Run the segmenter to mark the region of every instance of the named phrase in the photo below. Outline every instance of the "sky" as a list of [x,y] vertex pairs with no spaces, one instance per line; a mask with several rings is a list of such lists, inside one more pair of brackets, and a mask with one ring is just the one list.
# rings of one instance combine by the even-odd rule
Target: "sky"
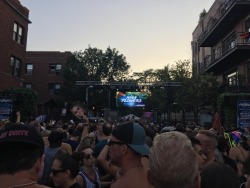
[[29,24],[28,32],[27,51],[69,51],[73,52],[78,51],[83,51],[90,46],[95,47],[104,51],[109,47],[114,48],[126,57],[126,61],[131,67],[131,72],[142,72],[149,69],[162,69],[168,65],[173,65],[176,61],[191,60],[192,56],[191,49],[192,33],[198,24],[200,14],[205,8],[207,12],[215,0],[116,0],[20,0],[21,4],[30,10],[29,19],[33,23]]

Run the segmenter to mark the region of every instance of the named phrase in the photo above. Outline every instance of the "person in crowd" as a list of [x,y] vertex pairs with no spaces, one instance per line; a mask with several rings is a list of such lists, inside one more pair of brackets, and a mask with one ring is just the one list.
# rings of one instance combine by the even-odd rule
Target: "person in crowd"
[[227,165],[223,163],[209,163],[201,172],[201,184],[200,188],[225,188],[239,188],[240,184],[239,183],[239,178],[238,180],[237,172]]
[[33,127],[27,125],[10,123],[0,130],[0,188],[18,188],[22,187],[31,188],[44,188],[46,187],[38,184],[38,179],[41,173],[43,167],[44,151],[44,143],[41,137]]
[[243,164],[249,154],[249,146],[247,142],[247,138],[242,135],[241,138],[241,140],[238,146],[232,147],[230,148],[229,153],[229,157],[236,161],[237,165],[237,169],[238,175],[239,177],[243,175],[242,172],[243,174],[242,168],[243,170]]
[[51,186],[52,184],[51,177],[50,179],[51,168],[53,161],[53,160],[55,156],[58,152],[63,152],[63,150],[61,150],[62,140],[63,142],[63,136],[62,132],[54,130],[54,131],[51,132],[48,137],[49,145],[50,146],[46,147],[45,148],[44,155],[45,153],[44,165],[43,174],[41,180],[41,184]]
[[[250,188],[250,175],[247,179],[247,182],[244,184],[245,188]],[[240,188],[242,188],[241,186]]]
[[162,133],[156,136],[153,142],[153,145],[150,149],[149,160],[148,181],[156,188],[199,188],[199,184],[200,178],[199,172],[198,161],[196,155],[191,143],[190,139],[184,134],[176,131]]
[[151,126],[152,127],[150,127],[152,131],[156,134],[160,133],[161,129],[158,123],[156,122],[158,121],[154,121]]
[[103,148],[108,142],[112,129],[112,125],[108,123],[105,123],[101,125],[101,127],[103,135],[102,139],[99,143],[95,144],[94,153],[94,157],[96,157],[97,158]]
[[149,151],[149,147],[145,143],[145,139],[146,135],[143,127],[136,123],[130,122],[125,122],[120,124],[113,128],[110,141],[109,142],[110,159],[111,163],[119,167],[120,169],[119,173],[121,177],[111,184],[111,188],[125,188],[129,187],[131,188],[146,187],[150,186],[147,180],[147,171],[143,167],[141,161],[141,155],[148,155]]
[[82,156],[80,160],[82,165],[80,169],[80,171],[76,177],[77,181],[82,188],[97,188],[101,187],[101,184],[99,172],[98,168],[95,167],[95,159],[93,156],[93,151],[91,148],[87,147],[82,150]]
[[[62,136],[59,137],[63,139],[65,138],[65,132],[64,132],[59,128],[55,128],[51,131],[52,130],[46,130],[41,132],[42,137],[43,135],[44,144],[45,142],[45,147],[49,147],[50,143],[49,145],[49,139],[48,139],[51,132],[60,132]],[[72,154],[72,150],[71,146],[67,143],[62,143],[60,147],[61,149],[62,150],[67,153]],[[59,138],[58,136],[57,138]]]
[[231,158],[228,156],[228,152],[227,152],[229,149],[228,143],[224,136],[225,135],[218,135],[217,137],[218,143],[217,148],[220,152],[222,156],[224,163],[228,165],[232,168],[237,172],[237,165],[236,161]]
[[70,110],[74,116],[78,118],[79,120],[83,120],[79,123],[89,123],[89,120],[86,114],[87,111],[86,110],[84,106],[79,102],[73,102],[70,107]]
[[196,136],[194,137],[200,141],[201,147],[204,154],[206,155],[207,159],[206,164],[208,164],[212,162],[223,162],[223,161],[222,157],[220,153],[217,149],[218,142],[215,134],[212,132],[208,130],[200,130]]
[[30,122],[29,121],[29,125],[34,127],[40,135],[41,132],[41,124],[38,122],[40,121],[34,120]]
[[62,188],[83,188],[77,183],[76,178],[77,174],[78,176],[79,170],[79,165],[78,161],[69,154],[67,153],[59,153],[55,155],[51,168],[51,171],[50,176],[53,181],[55,187]]
[[93,131],[89,133],[89,136],[91,136],[95,138],[95,144],[97,144],[103,140],[107,139],[106,138],[106,134],[105,136],[102,129],[102,126],[107,122],[103,119],[99,119],[97,125],[96,130]]
[[144,128],[146,135],[145,141],[148,146],[151,147],[153,142],[153,140],[156,134],[151,128],[150,129],[148,125],[145,121],[141,120],[138,122],[138,123]]
[[74,152],[78,146],[80,142],[80,138],[81,134],[79,131],[74,129],[74,127],[70,127],[69,130],[69,136],[68,138],[63,140],[63,143],[66,143],[70,145],[72,150],[72,152]]
[[201,148],[201,145],[199,140],[195,138],[190,138],[191,142],[196,154],[197,160],[198,158],[199,170],[200,170],[205,166],[207,158],[203,152]]
[[243,164],[242,174],[243,175],[239,177],[240,182],[241,186],[241,188],[245,188],[245,184],[247,181],[247,179],[250,175],[250,155],[249,153],[246,159]]
[[109,178],[112,179],[114,181],[119,178],[120,178],[119,172],[120,168],[119,167],[115,165],[110,162],[109,151],[109,145],[107,145],[109,144],[105,145],[100,153],[97,158],[97,164],[99,168],[100,166],[102,170],[103,169],[106,173],[107,174],[111,177]]
[[[83,105],[79,102],[75,102],[71,104],[70,109],[70,110],[75,117],[77,118],[76,123],[75,130],[77,130],[80,132],[81,132],[80,140],[81,140],[86,136],[89,134],[90,124],[89,120],[86,114],[87,112],[87,111]],[[80,130],[81,128],[81,131],[79,131]]]

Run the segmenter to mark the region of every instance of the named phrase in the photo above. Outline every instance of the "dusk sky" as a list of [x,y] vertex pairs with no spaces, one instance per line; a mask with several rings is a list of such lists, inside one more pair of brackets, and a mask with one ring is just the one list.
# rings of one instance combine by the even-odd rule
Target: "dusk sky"
[[117,0],[20,0],[23,6],[27,7],[30,11],[29,19],[33,22],[29,25],[27,51],[69,51],[73,52],[82,50],[83,51],[89,46],[98,48],[104,51],[109,47],[115,48],[126,57],[127,63],[131,65],[132,72],[141,72],[148,69],[161,69],[168,64],[171,65],[180,60],[191,60],[191,47],[192,33],[197,25],[200,13],[206,8],[207,12],[215,0]]

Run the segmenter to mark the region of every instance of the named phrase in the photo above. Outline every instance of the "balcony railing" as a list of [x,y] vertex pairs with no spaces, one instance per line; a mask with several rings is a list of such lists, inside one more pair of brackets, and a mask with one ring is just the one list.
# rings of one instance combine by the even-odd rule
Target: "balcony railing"
[[200,70],[201,72],[208,68],[210,66],[214,64],[214,63],[228,54],[237,47],[244,46],[249,46],[249,50],[250,48],[250,38],[246,38],[246,39],[239,37],[242,32],[240,33],[236,33],[236,36],[229,39],[223,42],[222,45],[214,47],[212,50],[212,54],[211,55],[207,55],[204,59],[204,63],[203,61],[200,66]]
[[235,3],[241,3],[239,2],[246,3],[246,2],[250,3],[250,0],[229,0],[219,7],[215,14],[216,15],[211,16],[208,21],[205,28],[204,27],[204,31],[199,35],[198,39],[198,43],[201,44],[202,41],[209,35],[211,31],[215,28],[216,24],[222,20],[224,16],[225,15],[230,11],[231,7],[235,5]]

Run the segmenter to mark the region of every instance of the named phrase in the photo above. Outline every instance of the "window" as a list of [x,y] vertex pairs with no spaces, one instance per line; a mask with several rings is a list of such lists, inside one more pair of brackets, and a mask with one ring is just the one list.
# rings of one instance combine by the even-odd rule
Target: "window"
[[[250,19],[249,17],[246,21],[245,26],[246,24],[246,32],[250,32]],[[246,42],[250,42],[250,38],[249,37],[245,39]],[[248,34],[248,36],[249,36],[249,35]]]
[[61,73],[62,65],[60,64],[51,64],[50,67],[50,74],[55,74],[60,75]]
[[21,64],[21,60],[13,56],[12,55],[10,64],[11,68],[11,75],[15,77],[20,77]]
[[33,71],[33,64],[27,64],[26,67],[26,74],[28,75],[32,75]]
[[61,85],[57,83],[49,83],[48,86],[48,94],[51,95],[57,94],[60,89]]
[[229,86],[234,86],[238,85],[237,72],[234,72],[228,75],[227,76]]
[[20,44],[23,44],[23,30],[24,30],[22,26],[21,26],[17,23],[15,21],[13,31],[13,40]]
[[24,83],[24,88],[31,89],[32,88],[32,84],[30,83]]

